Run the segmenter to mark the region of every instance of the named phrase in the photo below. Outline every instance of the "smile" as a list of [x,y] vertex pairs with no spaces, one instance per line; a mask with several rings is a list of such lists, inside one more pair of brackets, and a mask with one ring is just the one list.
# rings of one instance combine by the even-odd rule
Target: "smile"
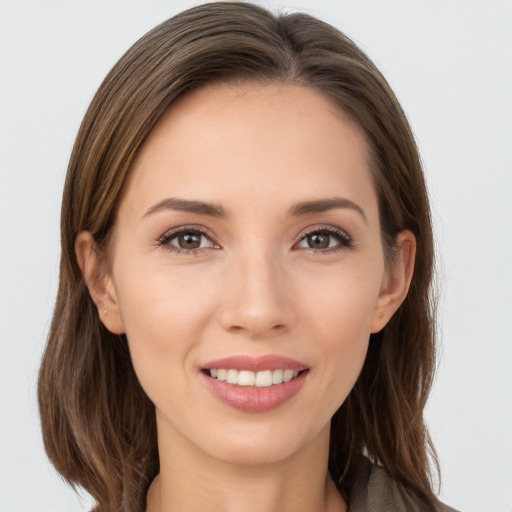
[[290,369],[281,369],[257,371],[229,369],[215,368],[211,368],[209,371],[211,377],[220,381],[226,382],[230,384],[246,387],[269,387],[289,382],[294,379],[299,375],[299,371]]
[[294,398],[300,391],[307,381],[311,368],[302,362],[278,355],[268,354],[261,356],[236,355],[208,362],[203,365],[198,373],[206,387],[216,398],[229,407],[243,412],[262,413],[278,408]]

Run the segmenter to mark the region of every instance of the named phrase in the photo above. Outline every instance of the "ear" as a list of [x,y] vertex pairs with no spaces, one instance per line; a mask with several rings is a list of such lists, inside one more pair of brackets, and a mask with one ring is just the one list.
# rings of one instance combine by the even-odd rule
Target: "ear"
[[407,229],[398,234],[396,239],[397,249],[394,260],[390,268],[385,271],[376,305],[371,320],[371,332],[376,333],[383,329],[405,299],[407,295],[413,274],[416,250],[416,239],[413,233]]
[[98,309],[98,313],[100,320],[108,330],[115,334],[123,334],[125,331],[117,300],[117,296],[113,280],[110,274],[106,271],[105,266],[98,252],[96,244],[90,232],[84,231],[79,233],[75,241],[75,254],[85,282],[91,296]]

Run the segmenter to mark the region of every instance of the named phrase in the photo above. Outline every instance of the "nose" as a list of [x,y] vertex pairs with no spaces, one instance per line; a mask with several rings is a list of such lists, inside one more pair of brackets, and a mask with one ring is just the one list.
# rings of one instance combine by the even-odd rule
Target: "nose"
[[223,292],[226,299],[223,303],[220,319],[223,329],[233,333],[242,333],[251,338],[256,339],[269,337],[289,330],[296,320],[295,309],[292,302],[293,288],[283,263],[275,255],[262,253],[258,254],[253,254],[235,258],[226,269]]

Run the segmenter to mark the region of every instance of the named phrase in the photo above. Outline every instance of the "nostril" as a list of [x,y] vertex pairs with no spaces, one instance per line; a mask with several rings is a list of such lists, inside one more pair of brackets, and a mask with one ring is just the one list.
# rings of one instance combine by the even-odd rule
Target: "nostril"
[[290,304],[278,303],[269,299],[260,301],[261,297],[257,296],[250,301],[250,295],[246,300],[242,297],[238,300],[232,299],[231,303],[224,306],[219,312],[219,318],[221,326],[228,332],[238,335],[244,333],[251,337],[258,338],[270,335],[275,335],[283,333],[290,328],[295,323],[296,319],[295,311],[291,308]]

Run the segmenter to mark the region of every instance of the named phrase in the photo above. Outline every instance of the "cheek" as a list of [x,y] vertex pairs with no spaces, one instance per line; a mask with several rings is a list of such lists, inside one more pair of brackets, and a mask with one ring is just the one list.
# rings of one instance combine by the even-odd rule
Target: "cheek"
[[174,268],[159,262],[147,262],[143,258],[139,265],[136,261],[127,262],[120,260],[116,266],[115,278],[117,298],[127,333],[140,334],[152,332],[157,335],[155,339],[162,339],[177,338],[180,333],[191,331],[203,322],[211,306],[211,297],[215,294],[210,282],[203,274],[178,267]]
[[211,317],[212,305],[212,291],[197,279],[191,279],[191,274],[174,269],[170,271],[164,266],[137,265],[132,261],[129,267],[121,259],[117,264],[116,292],[134,367],[142,386],[153,401],[158,403],[158,389],[163,389],[163,379],[179,389],[178,376],[182,374],[175,370],[191,364],[190,355],[194,350],[200,339],[200,332]]
[[332,275],[324,280],[317,280],[318,285],[323,283],[324,293],[319,293],[319,288],[315,287],[316,292],[307,294],[308,309],[304,311],[303,328],[314,342],[313,344],[319,363],[317,367],[317,378],[321,381],[322,395],[325,399],[327,416],[331,417],[345,399],[353,387],[361,371],[367,352],[370,335],[371,320],[378,294],[380,282],[378,273],[372,273],[370,268],[365,274],[341,272],[337,279]]
[[371,320],[375,308],[381,285],[382,273],[378,265],[369,264],[365,265],[351,266],[341,266],[317,273],[314,279],[304,281],[302,285],[299,300],[307,305],[302,312],[310,317],[310,321],[324,338],[331,340],[333,347],[358,340],[362,337],[368,337],[370,332]]

